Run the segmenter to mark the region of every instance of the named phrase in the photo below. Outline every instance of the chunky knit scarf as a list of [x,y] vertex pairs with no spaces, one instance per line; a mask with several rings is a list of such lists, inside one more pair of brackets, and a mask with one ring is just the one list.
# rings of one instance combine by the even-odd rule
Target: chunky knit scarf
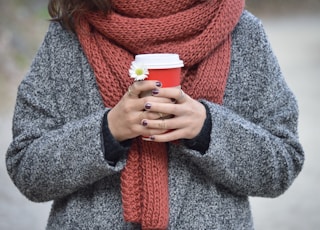
[[[100,92],[106,107],[114,107],[127,90],[128,86],[132,83],[128,75],[128,70],[136,54],[151,53],[177,53],[184,62],[185,66],[182,71],[182,80],[181,84],[184,91],[194,99],[206,99],[221,104],[223,97],[230,65],[231,41],[231,33],[239,19],[244,7],[244,0],[147,0],[112,0],[113,10],[109,15],[104,15],[100,12],[89,13],[79,19],[76,28],[79,40],[94,71]],[[124,217],[126,221],[140,223],[143,229],[166,229],[169,221],[168,162],[167,144],[146,142],[136,137],[129,152],[126,165],[121,174],[121,189]]]

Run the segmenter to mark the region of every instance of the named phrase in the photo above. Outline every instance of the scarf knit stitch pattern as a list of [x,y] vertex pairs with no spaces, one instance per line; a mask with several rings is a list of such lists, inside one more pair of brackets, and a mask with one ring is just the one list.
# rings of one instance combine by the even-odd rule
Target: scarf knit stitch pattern
[[[132,82],[128,75],[128,70],[136,54],[151,53],[177,53],[184,62],[185,66],[182,70],[181,83],[182,89],[194,99],[206,99],[222,105],[223,97],[229,71],[231,50],[231,33],[239,20],[244,8],[244,0],[211,0],[207,1],[189,0],[168,0],[164,1],[152,0],[133,0],[129,3],[125,0],[112,0],[113,11],[107,15],[100,12],[91,12],[77,18],[76,31],[80,42],[94,72],[101,96],[106,107],[112,107],[116,105]],[[163,143],[144,142],[139,138],[135,138],[129,152],[126,165],[121,174],[121,189],[124,219],[129,222],[140,223],[143,229],[167,229],[169,221],[168,161],[167,145]]]

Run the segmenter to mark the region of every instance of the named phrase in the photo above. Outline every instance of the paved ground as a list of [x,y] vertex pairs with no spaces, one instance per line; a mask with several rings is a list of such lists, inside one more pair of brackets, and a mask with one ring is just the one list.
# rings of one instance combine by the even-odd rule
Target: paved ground
[[[299,129],[302,143],[306,153],[306,163],[303,171],[288,192],[276,199],[270,199],[252,198],[252,206],[257,230],[313,230],[320,229],[320,197],[320,185],[319,181],[320,169],[318,165],[320,161],[320,134],[320,109],[319,104],[320,92],[319,88],[320,82],[320,17],[318,13],[318,16],[293,16],[281,18],[265,19],[264,22],[266,29],[289,85],[297,96],[301,112]],[[0,124],[0,229],[7,230],[21,230],[28,229],[39,230],[44,229],[46,220],[51,203],[39,204],[31,203],[19,193],[7,176],[4,161],[5,152],[11,139],[10,124],[13,109],[14,99],[8,92],[8,87],[12,86],[12,82],[7,83],[0,77]]]

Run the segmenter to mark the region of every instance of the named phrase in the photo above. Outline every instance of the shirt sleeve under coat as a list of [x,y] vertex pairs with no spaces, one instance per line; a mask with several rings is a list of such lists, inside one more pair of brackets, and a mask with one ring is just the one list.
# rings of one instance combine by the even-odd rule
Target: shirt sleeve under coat
[[203,156],[195,151],[185,150],[191,159],[207,176],[214,183],[218,184],[239,195],[273,197],[280,195],[290,186],[301,170],[304,160],[304,153],[298,139],[297,127],[298,123],[298,108],[296,99],[288,87],[280,70],[277,60],[272,51],[261,23],[250,14],[246,14],[242,18],[242,22],[233,33],[233,42],[231,68],[224,99],[223,105],[218,105],[210,102],[204,101],[210,109],[212,124],[211,139],[209,148]]

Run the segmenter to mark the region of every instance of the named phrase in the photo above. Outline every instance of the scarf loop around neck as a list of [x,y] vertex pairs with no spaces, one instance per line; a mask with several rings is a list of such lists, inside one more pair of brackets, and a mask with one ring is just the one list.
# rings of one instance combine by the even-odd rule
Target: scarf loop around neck
[[[84,17],[77,18],[76,31],[81,45],[90,64],[93,69],[101,96],[106,107],[114,107],[125,93],[132,82],[128,75],[128,70],[136,54],[153,53],[177,53],[184,62],[185,66],[182,70],[181,83],[182,89],[194,99],[205,99],[222,105],[223,97],[230,65],[231,45],[231,33],[238,22],[244,7],[244,0],[211,0],[207,1],[187,0],[183,1],[177,0],[147,0],[133,0],[129,2],[125,0],[112,0],[113,10],[108,16],[98,12],[87,13]],[[121,186],[122,202],[124,219],[129,222],[140,223],[143,229],[167,229],[169,221],[168,161],[167,145],[163,143],[144,142],[139,138],[135,138],[129,152],[125,168],[121,173]]]

